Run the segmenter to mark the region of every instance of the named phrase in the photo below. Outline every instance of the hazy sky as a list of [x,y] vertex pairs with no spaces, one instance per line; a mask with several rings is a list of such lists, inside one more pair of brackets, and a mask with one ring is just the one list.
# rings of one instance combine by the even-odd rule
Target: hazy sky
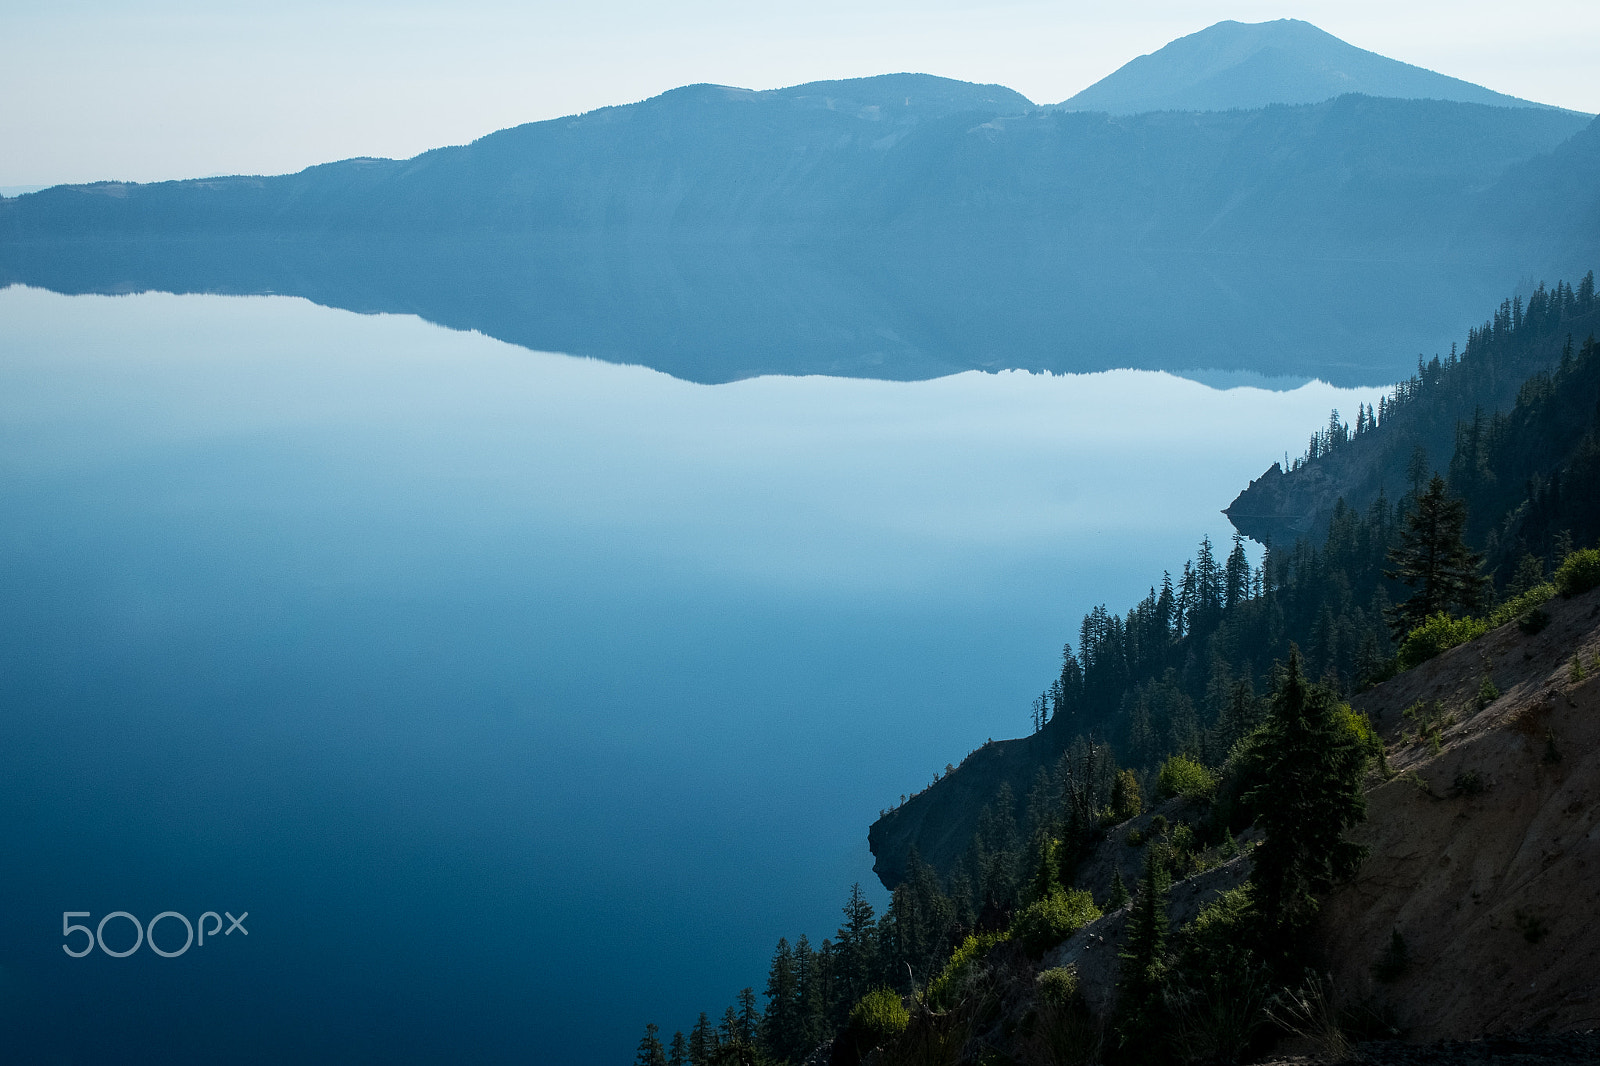
[[1254,0],[1147,0],[1141,3],[914,0],[596,0],[512,3],[505,0],[280,0],[271,4],[213,0],[0,0],[0,187],[104,179],[147,180],[226,173],[276,173],[353,155],[407,156],[515,124],[648,97],[679,84],[704,81],[767,88],[821,79],[911,70],[1010,86],[1038,102],[1058,102],[1140,54],[1222,19],[1303,18],[1356,45],[1515,95],[1587,111],[1600,111],[1600,6],[1589,0],[1547,0],[1526,16],[1499,0],[1315,0],[1291,5]]

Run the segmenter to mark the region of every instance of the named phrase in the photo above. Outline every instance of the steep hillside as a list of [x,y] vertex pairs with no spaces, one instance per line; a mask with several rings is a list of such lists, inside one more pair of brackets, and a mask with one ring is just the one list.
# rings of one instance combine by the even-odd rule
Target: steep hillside
[[[882,1062],[919,1061],[1036,1063],[1257,1061],[1268,1050],[1312,1052],[1279,1063],[1587,1063],[1600,1048],[1600,929],[1591,920],[1600,895],[1593,874],[1600,862],[1600,827],[1593,799],[1600,791],[1600,589],[1546,602],[1542,626],[1509,623],[1364,693],[1353,704],[1379,727],[1384,756],[1366,763],[1366,818],[1349,835],[1369,849],[1354,878],[1323,899],[1307,937],[1314,992],[1300,1013],[1279,995],[1305,977],[1299,968],[1268,983],[1265,970],[1211,984],[1195,945],[1210,943],[1215,964],[1234,968],[1248,925],[1234,925],[1224,939],[1199,931],[1219,916],[1261,906],[1258,861],[1271,843],[1253,830],[1201,851],[1191,850],[1209,826],[1215,840],[1233,799],[1177,799],[1106,830],[1075,870],[1073,884],[1107,909],[1041,951],[1022,910],[1006,936],[971,940],[913,1007],[905,1037],[886,1042]],[[1117,888],[1177,854],[1188,873],[1164,894],[1168,925],[1159,1029],[1164,1058],[1153,1060],[1117,1035],[1141,1023],[1128,1013],[1128,971],[1139,951],[1141,896],[1118,907]],[[938,1037],[940,1058],[914,1058]],[[1249,882],[1255,895],[1225,894]]]
[[[1347,507],[1365,511],[1382,491],[1396,496],[1433,472],[1461,471],[1456,491],[1488,488],[1460,483],[1481,461],[1476,453],[1462,465],[1453,463],[1463,422],[1489,424],[1496,415],[1510,415],[1529,378],[1554,368],[1600,329],[1600,310],[1591,273],[1574,287],[1560,282],[1552,291],[1540,285],[1525,302],[1522,296],[1504,302],[1491,319],[1469,332],[1462,355],[1424,363],[1380,405],[1375,427],[1357,423],[1355,433],[1320,431],[1305,455],[1287,469],[1276,463],[1252,483],[1223,511],[1238,530],[1256,541],[1286,547],[1302,536],[1322,534],[1341,499]],[[1475,517],[1483,521],[1506,512],[1515,502],[1497,497],[1471,500]],[[1531,471],[1522,470],[1499,487],[1520,490]],[[1548,449],[1514,448],[1549,465]],[[1570,444],[1582,436],[1583,428],[1565,427]],[[1572,389],[1586,396],[1589,384],[1573,382]]]
[[[904,876],[912,849],[946,876],[972,871],[986,821],[1002,809],[1026,838],[1047,823],[1035,794],[1059,795],[1070,767],[1063,756],[1088,742],[1106,747],[1110,759],[1141,774],[1146,786],[1166,755],[1184,751],[1219,767],[1259,710],[1260,686],[1296,644],[1310,673],[1352,693],[1393,674],[1398,648],[1389,610],[1413,591],[1391,576],[1390,551],[1402,547],[1410,513],[1434,470],[1448,471],[1450,489],[1464,497],[1466,541],[1486,554],[1498,595],[1513,595],[1538,582],[1571,548],[1600,541],[1600,498],[1592,489],[1600,475],[1600,344],[1566,347],[1568,333],[1600,320],[1592,280],[1537,293],[1527,308],[1512,300],[1469,339],[1467,356],[1429,364],[1382,405],[1376,428],[1364,409],[1352,434],[1344,423],[1317,431],[1309,457],[1286,474],[1277,465],[1238,498],[1228,512],[1245,531],[1274,539],[1261,569],[1252,571],[1240,546],[1222,560],[1208,542],[1177,572],[1152,581],[1151,594],[1123,614],[1098,607],[1089,612],[1042,699],[1049,713],[1043,727],[1025,738],[986,743],[949,773],[875,821],[868,836],[880,878],[892,888]],[[1488,405],[1505,395],[1516,401],[1491,418]],[[1266,526],[1262,501],[1276,505],[1277,527]],[[1549,357],[1554,367],[1521,376]]]
[[[1371,1000],[1389,1011],[1415,1040],[1464,1039],[1495,1032],[1537,1029],[1568,1031],[1600,1027],[1600,930],[1591,919],[1600,902],[1600,821],[1594,798],[1600,794],[1600,590],[1548,604],[1549,626],[1532,636],[1509,624],[1359,696],[1354,703],[1383,725],[1395,777],[1369,791],[1369,821],[1355,835],[1372,849],[1355,882],[1329,899],[1321,929],[1339,995],[1349,1003]],[[1380,981],[1373,970],[1397,930],[1405,942],[1409,963],[1389,981]],[[1442,722],[1439,750],[1416,736],[1418,719],[1403,712],[1420,704]],[[1487,677],[1502,694],[1484,704],[1479,694]]]
[[1224,21],[1172,42],[1152,54],[1141,56],[1059,105],[1065,109],[1126,114],[1156,110],[1204,111],[1319,102],[1346,93],[1417,99],[1435,99],[1518,107],[1541,106],[1358,48],[1306,22],[1289,18],[1254,24]]

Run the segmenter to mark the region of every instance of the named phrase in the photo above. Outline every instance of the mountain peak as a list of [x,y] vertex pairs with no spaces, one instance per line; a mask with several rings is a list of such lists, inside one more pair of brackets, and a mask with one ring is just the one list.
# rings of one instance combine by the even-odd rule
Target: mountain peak
[[1162,110],[1205,111],[1257,108],[1273,104],[1309,104],[1348,93],[1407,99],[1434,99],[1512,107],[1546,107],[1360,49],[1302,20],[1283,19],[1260,23],[1221,22],[1174,41],[1153,53],[1138,57],[1058,106],[1070,111],[1102,111],[1123,114]]

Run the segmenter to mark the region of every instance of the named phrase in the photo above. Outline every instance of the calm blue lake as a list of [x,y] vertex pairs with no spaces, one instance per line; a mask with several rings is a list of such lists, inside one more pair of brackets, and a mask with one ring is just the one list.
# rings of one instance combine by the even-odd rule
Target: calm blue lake
[[[1376,390],[1213,388],[1158,373],[960,375],[921,383],[791,377],[697,386],[645,369],[537,352],[395,316],[357,316],[294,299],[186,296],[70,297],[17,287],[0,291],[0,1025],[0,1046],[27,1062],[630,1063],[645,1021],[687,1030],[701,1009],[717,1017],[745,984],[761,988],[777,937],[830,935],[851,881],[882,903],[864,836],[876,814],[990,737],[1018,735],[1084,611],[1101,601],[1123,610],[1207,535],[1227,542],[1221,509],[1252,476]],[[63,911],[94,927],[108,913],[249,916],[176,957],[64,953]],[[134,944],[133,924],[113,917],[101,932],[112,952]],[[163,919],[155,944],[173,952],[185,941],[181,920]]]

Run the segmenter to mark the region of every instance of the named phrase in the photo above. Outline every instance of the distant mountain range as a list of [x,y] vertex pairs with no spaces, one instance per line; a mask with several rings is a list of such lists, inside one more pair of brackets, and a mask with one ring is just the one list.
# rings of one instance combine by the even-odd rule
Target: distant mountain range
[[[1010,89],[905,73],[762,92],[697,84],[635,104],[510,129],[408,160],[350,159],[283,176],[67,186],[0,201],[0,279],[73,292],[173,291],[294,294],[350,310],[407,312],[532,347],[648,364],[689,380],[720,381],[773,372],[918,378],[964,369],[1218,368],[1366,383],[1394,380],[1473,322],[1480,306],[1530,278],[1580,275],[1600,256],[1600,131],[1588,116],[1546,107],[1357,95],[1244,110],[1110,114],[1037,107]],[[1150,91],[1173,92],[1188,48],[1148,69]]]
[[1515,107],[1545,107],[1357,48],[1304,21],[1286,19],[1256,24],[1226,21],[1172,42],[1152,54],[1138,57],[1060,105],[1063,109],[1128,114],[1160,110],[1199,111],[1260,108],[1274,104],[1310,104],[1351,93],[1402,99],[1430,99]]

